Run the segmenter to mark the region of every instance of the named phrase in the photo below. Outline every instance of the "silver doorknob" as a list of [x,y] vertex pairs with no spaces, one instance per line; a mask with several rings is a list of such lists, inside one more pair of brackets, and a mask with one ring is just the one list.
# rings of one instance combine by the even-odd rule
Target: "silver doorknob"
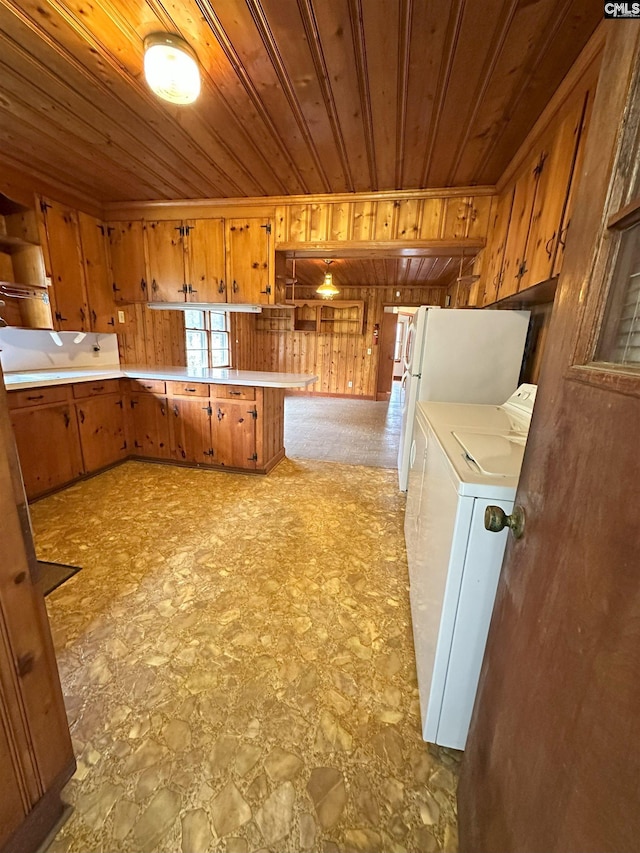
[[514,506],[512,513],[508,516],[501,507],[490,505],[485,508],[484,521],[485,529],[491,532],[500,532],[506,527],[510,528],[515,538],[518,539],[522,537],[524,533],[525,523],[525,516],[524,509],[520,506]]

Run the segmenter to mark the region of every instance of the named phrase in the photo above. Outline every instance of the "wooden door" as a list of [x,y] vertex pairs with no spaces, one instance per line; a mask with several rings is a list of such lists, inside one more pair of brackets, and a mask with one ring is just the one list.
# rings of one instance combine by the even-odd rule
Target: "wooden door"
[[148,251],[150,287],[150,301],[172,302],[185,301],[187,289],[185,269],[185,243],[183,233],[183,222],[176,220],[147,222],[145,228]]
[[248,401],[227,402],[213,399],[212,434],[213,455],[212,460],[214,464],[237,468],[250,469],[255,469],[257,460],[256,451],[256,421],[257,411],[256,404]]
[[75,763],[47,615],[41,591],[37,585],[38,573],[28,511],[7,409],[7,399],[0,370],[0,517],[2,525],[2,543],[0,549],[0,758],[2,765],[0,788],[0,845],[7,851],[38,850],[62,813],[60,791],[74,772]]
[[149,302],[144,242],[144,229],[142,220],[135,220],[124,222],[112,222],[107,224],[112,275],[112,285],[115,301],[120,303],[141,302]]
[[225,241],[223,219],[188,220],[185,225],[188,230],[186,239],[187,249],[187,274],[186,279],[188,287],[187,301],[196,302],[226,302]]
[[61,486],[75,479],[83,473],[82,459],[75,413],[72,405],[66,403],[53,406],[18,409],[10,413],[27,497],[31,499]]
[[211,464],[212,459],[211,448],[211,419],[208,399],[185,399],[173,398],[168,401],[170,414],[171,444],[172,458],[179,461]]
[[[640,474],[636,444],[640,412],[640,363],[616,366],[600,352],[602,315],[617,308],[616,299],[632,282],[619,275],[615,255],[622,241],[634,237],[638,269],[640,188],[635,167],[640,154],[639,113],[640,28],[611,21],[576,203],[516,502],[525,509],[525,535],[517,541],[510,536],[498,590],[458,792],[461,851],[486,853],[518,851],[578,851],[582,853],[636,851],[640,837],[639,783],[640,769],[640,585],[638,581]],[[610,180],[621,127],[625,131],[611,184]],[[634,77],[630,112],[625,114],[630,81]],[[632,223],[636,231],[623,232]]]
[[376,395],[376,401],[389,401],[391,393],[393,380],[395,348],[397,328],[397,314],[384,311],[378,345],[378,369]]
[[106,237],[106,226],[97,219],[79,211],[79,226],[85,275],[91,330],[95,332],[111,333],[115,331],[115,320],[116,308],[108,260]]
[[166,459],[171,458],[171,451],[167,402],[166,398],[147,393],[131,394],[129,402],[132,421],[133,453],[144,457]]
[[250,219],[234,219],[226,221],[227,281],[227,293],[229,301],[238,303],[261,304],[268,304],[273,301],[273,274],[274,265],[271,260],[271,220],[252,218]]
[[83,460],[86,473],[90,473],[112,464],[124,458],[127,454],[124,424],[123,401],[119,395],[108,394],[85,399],[76,403],[76,408]]
[[57,330],[88,331],[90,326],[77,211],[56,202],[46,202],[45,204],[45,222],[55,301],[54,325]]

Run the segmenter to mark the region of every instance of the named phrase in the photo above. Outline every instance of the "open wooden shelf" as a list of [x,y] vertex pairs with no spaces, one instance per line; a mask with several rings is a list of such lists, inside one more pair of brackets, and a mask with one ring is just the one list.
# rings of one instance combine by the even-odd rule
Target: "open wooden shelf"
[[362,334],[364,329],[364,300],[297,300],[291,303],[294,309],[294,330],[308,332],[334,334]]

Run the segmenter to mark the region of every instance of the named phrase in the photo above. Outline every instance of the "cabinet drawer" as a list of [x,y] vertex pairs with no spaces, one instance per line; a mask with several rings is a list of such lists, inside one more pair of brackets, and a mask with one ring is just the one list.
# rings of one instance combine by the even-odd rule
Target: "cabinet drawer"
[[215,385],[215,394],[216,398],[246,400],[255,400],[256,396],[255,389],[254,387],[234,385]]
[[38,406],[67,401],[69,398],[70,390],[68,385],[59,385],[57,386],[52,386],[12,391],[8,392],[8,401],[9,409],[14,409],[33,406]]
[[131,379],[129,383],[130,390],[135,393],[146,392],[154,394],[166,394],[166,383],[162,380],[138,379]]
[[120,393],[120,379],[112,379],[110,380],[78,383],[73,385],[73,394],[74,398],[79,399],[111,393]]
[[209,397],[209,385],[205,383],[198,383],[169,381],[167,384],[167,393],[171,395],[180,396],[205,397]]

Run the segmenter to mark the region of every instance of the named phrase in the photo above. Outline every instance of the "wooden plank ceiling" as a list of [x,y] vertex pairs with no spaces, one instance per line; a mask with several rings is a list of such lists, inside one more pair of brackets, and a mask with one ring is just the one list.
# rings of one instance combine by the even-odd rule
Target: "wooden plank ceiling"
[[472,272],[473,262],[472,257],[462,259],[445,254],[438,256],[405,258],[386,258],[334,259],[329,266],[321,259],[308,258],[287,259],[287,285],[295,284],[296,289],[303,292],[305,299],[322,283],[325,272],[329,269],[332,274],[334,283],[339,289],[359,287],[382,287],[395,286],[404,288],[445,287],[453,283],[459,275],[468,275]]
[[[0,162],[42,176],[100,203],[147,199],[236,197],[494,184],[603,15],[598,0],[135,0],[0,0]],[[143,80],[143,38],[153,31],[180,32],[196,50],[203,70],[203,92],[195,106],[177,108],[155,98]]]

